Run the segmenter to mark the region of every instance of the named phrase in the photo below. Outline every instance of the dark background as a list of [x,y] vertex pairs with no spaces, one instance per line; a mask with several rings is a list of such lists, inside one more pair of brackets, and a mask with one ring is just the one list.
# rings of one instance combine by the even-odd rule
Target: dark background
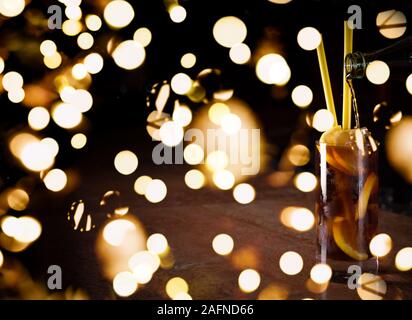
[[[304,125],[305,111],[314,112],[325,105],[316,53],[302,50],[296,42],[297,31],[306,26],[315,26],[323,35],[339,120],[342,82],[343,22],[350,4],[359,4],[362,9],[362,30],[356,30],[354,36],[354,50],[368,52],[384,47],[397,41],[384,38],[377,29],[375,20],[378,13],[390,9],[402,10],[407,18],[412,18],[412,3],[405,1],[353,1],[319,0],[293,1],[285,6],[263,1],[233,1],[187,0],[179,2],[188,12],[186,20],[179,24],[172,23],[162,0],[129,1],[135,8],[135,18],[129,26],[117,32],[124,39],[131,38],[138,27],[149,27],[154,38],[146,50],[146,62],[135,71],[126,71],[117,67],[106,51],[106,41],[113,32],[104,25],[95,35],[95,46],[91,49],[105,56],[105,65],[102,72],[94,76],[91,89],[95,104],[87,116],[89,123],[87,130],[88,144],[84,150],[76,151],[70,147],[71,134],[51,123],[43,133],[59,141],[60,152],[55,166],[62,168],[76,168],[82,181],[70,194],[52,194],[39,183],[35,188],[29,210],[37,213],[43,225],[43,235],[31,249],[20,255],[34,277],[45,278],[44,271],[51,262],[71,269],[66,283],[85,287],[92,297],[107,297],[111,285],[102,281],[92,259],[94,236],[85,234],[81,239],[73,239],[72,230],[67,228],[66,213],[71,203],[87,194],[88,199],[96,202],[112,182],[114,153],[125,148],[136,151],[141,165],[147,164],[147,170],[155,170],[150,166],[152,142],[146,132],[146,119],[150,109],[146,106],[146,99],[153,84],[170,79],[176,72],[181,72],[180,59],[184,53],[193,52],[197,58],[196,66],[186,72],[193,78],[205,68],[219,68],[222,72],[222,83],[235,90],[235,95],[249,104],[257,116],[272,148],[271,168],[276,169],[282,152],[289,144],[292,138],[311,147],[320,134],[311,128],[296,136],[296,129]],[[387,164],[384,145],[387,117],[383,116],[376,124],[372,120],[373,107],[383,101],[387,101],[391,112],[402,111],[404,115],[411,114],[412,97],[405,89],[405,70],[391,70],[391,79],[385,84],[377,87],[365,79],[356,81],[355,85],[360,113],[361,125],[370,128],[374,137],[381,142],[380,159],[381,207],[401,213],[412,214],[412,188]],[[288,62],[293,75],[285,88],[277,88],[264,84],[257,79],[253,63],[241,66],[231,63],[227,49],[217,44],[212,35],[214,22],[225,15],[233,15],[242,19],[249,29],[245,42],[253,51],[264,41],[274,42]],[[58,30],[52,31],[33,26],[23,14],[16,18],[0,22],[0,48],[10,48],[6,71],[15,70],[23,74],[26,83],[37,81],[49,72],[42,63],[38,47],[44,39],[53,39],[69,60],[80,56],[75,37],[68,37]],[[21,171],[8,154],[7,137],[18,128],[25,127],[29,109],[9,102],[3,93],[0,97],[0,180],[2,189],[14,184],[27,173]],[[302,110],[293,105],[290,96],[292,89],[299,84],[307,84],[314,93],[313,102],[307,110]],[[32,1],[27,7],[45,18],[48,6],[56,1]],[[101,16],[95,1],[82,1],[83,14],[96,13]],[[83,250],[79,261],[75,259],[79,245]],[[123,180],[119,179],[117,188],[121,190]],[[201,105],[192,104],[193,112]],[[411,33],[409,25],[404,37]],[[91,270],[91,278],[85,270]]]

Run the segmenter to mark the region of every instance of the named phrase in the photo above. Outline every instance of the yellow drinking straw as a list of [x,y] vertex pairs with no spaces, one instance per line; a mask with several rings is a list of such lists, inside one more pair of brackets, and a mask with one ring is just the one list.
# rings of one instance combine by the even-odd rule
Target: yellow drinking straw
[[[351,98],[352,100],[350,89],[346,81],[346,71],[344,65],[343,78],[343,91],[342,114],[342,125],[343,129],[347,129],[347,130],[351,128]],[[344,21],[344,60],[346,55],[352,52],[353,48],[353,29],[349,27],[348,21]]]
[[322,35],[321,40],[319,45],[317,48],[317,53],[321,74],[323,86],[327,108],[333,116],[334,120],[334,126],[338,125],[335,108],[332,91],[329,74],[326,57]]

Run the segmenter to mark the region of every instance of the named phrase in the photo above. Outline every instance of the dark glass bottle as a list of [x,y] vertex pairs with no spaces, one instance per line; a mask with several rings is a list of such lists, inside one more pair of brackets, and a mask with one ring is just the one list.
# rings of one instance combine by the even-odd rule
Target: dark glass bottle
[[348,79],[362,79],[366,74],[366,69],[369,63],[375,60],[381,60],[388,64],[390,68],[412,67],[412,36],[409,36],[385,48],[368,53],[356,52],[348,54],[345,58],[345,65],[346,75]]

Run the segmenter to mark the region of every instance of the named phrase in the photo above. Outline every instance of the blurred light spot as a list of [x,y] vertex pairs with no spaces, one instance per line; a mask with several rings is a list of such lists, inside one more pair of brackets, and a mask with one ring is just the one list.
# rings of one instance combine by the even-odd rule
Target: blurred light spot
[[15,91],[22,88],[24,83],[23,77],[17,72],[13,71],[10,71],[3,76],[2,82],[3,88],[7,91],[12,92],[10,91]]
[[67,183],[67,176],[63,170],[59,169],[51,169],[46,175],[43,179],[43,181],[47,189],[51,191],[56,192],[63,190]]
[[231,47],[229,54],[230,58],[234,63],[239,64],[243,64],[247,63],[250,59],[251,55],[251,51],[249,47],[245,44],[244,43],[240,43]]
[[394,10],[389,10],[378,13],[376,20],[376,25],[380,33],[386,38],[393,39],[401,37],[405,32],[407,28],[407,20],[403,12],[399,11],[392,9]]
[[295,105],[301,108],[305,108],[309,106],[311,103],[313,98],[313,94],[310,88],[304,85],[300,85],[296,87],[295,87],[292,92],[292,99]]
[[314,190],[316,188],[317,182],[316,176],[309,172],[302,172],[297,175],[294,180],[294,185],[295,183],[296,188],[303,192],[310,192]]
[[229,159],[227,154],[223,151],[219,150],[212,152],[208,154],[206,160],[206,165],[207,167],[211,172],[221,170],[227,167],[229,163]]
[[49,123],[50,119],[50,115],[47,109],[43,107],[36,107],[32,109],[31,109],[28,115],[28,122],[30,127],[34,130],[41,130],[45,128],[46,128]]
[[150,181],[146,189],[145,197],[149,202],[156,203],[160,202],[166,197],[167,193],[167,188],[164,182],[158,179],[152,179],[154,180]]
[[255,189],[249,184],[245,183],[241,183],[235,187],[233,191],[233,195],[236,201],[242,204],[247,204],[251,202],[255,199]]
[[13,216],[4,216],[2,220],[1,221],[1,228],[4,233],[5,234],[10,237],[15,237],[13,236],[17,233],[18,227],[18,218],[17,218]]
[[87,32],[83,32],[78,36],[77,41],[78,45],[81,49],[86,50],[90,49],[93,45],[94,44],[94,40],[93,36],[89,33]]
[[275,84],[279,86],[283,86],[289,81],[291,76],[291,72],[289,67],[285,59],[281,55],[272,53],[263,56],[259,59],[256,65],[256,74],[260,81],[267,84]]
[[202,172],[198,170],[194,169],[192,169],[185,174],[185,182],[188,187],[195,190],[199,189],[203,187],[205,183],[205,178]]
[[117,219],[112,221],[111,221],[104,227],[103,232],[103,237],[105,241],[109,244],[113,246],[120,246],[127,237],[127,233],[136,231],[136,227],[131,221],[124,219]]
[[75,106],[71,104],[59,103],[53,108],[52,113],[52,117],[55,123],[59,126],[66,129],[71,129],[77,126],[81,123],[82,119],[82,114],[79,109]]
[[136,30],[133,37],[133,40],[138,42],[144,47],[148,46],[150,43],[152,39],[152,36],[151,31],[147,28],[143,27]]
[[56,157],[59,151],[59,146],[56,140],[52,138],[48,137],[44,138],[39,142],[42,144],[47,148],[50,153],[50,154],[52,157]]
[[191,165],[195,165],[199,164],[203,161],[204,157],[204,152],[202,148],[202,147],[195,143],[191,143],[184,148],[184,158],[185,162]]
[[303,267],[303,260],[300,254],[297,253],[293,251],[290,251],[283,253],[279,261],[279,264],[281,271],[288,275],[296,275],[301,272],[301,271]]
[[232,172],[231,172],[227,170],[220,170],[213,173],[213,180],[214,184],[220,189],[223,190],[228,190],[232,188],[235,182],[235,178]]
[[69,98],[70,103],[74,105],[78,108],[80,112],[84,113],[88,111],[92,108],[93,104],[93,98],[91,94],[86,90],[82,89],[76,89],[71,95],[70,100]]
[[321,263],[319,263],[312,267],[311,271],[310,272],[310,277],[312,281],[318,284],[324,284],[328,282],[331,279],[332,275],[332,270],[329,265]]
[[277,4],[286,4],[292,1],[293,0],[268,0],[269,2]]
[[316,49],[320,44],[322,40],[322,37],[318,30],[312,27],[306,27],[302,29],[298,32],[297,39],[299,45],[302,49],[310,51]]
[[171,20],[176,23],[180,23],[184,21],[186,19],[187,13],[185,8],[179,5],[173,5],[170,10],[169,13]]
[[138,165],[138,158],[133,152],[126,150],[118,153],[115,158],[114,163],[116,170],[120,173],[124,175],[129,175],[131,174],[137,169]]
[[118,273],[114,278],[113,281],[113,288],[115,292],[118,296],[125,297],[127,297],[131,295],[137,291],[138,285],[136,280],[131,272],[126,271]]
[[141,66],[145,59],[146,54],[144,48],[140,43],[133,40],[126,40],[118,45],[114,51],[112,55],[115,62],[118,66],[124,69],[128,70],[132,70],[137,68]]
[[104,18],[107,24],[114,29],[118,29],[123,28],[130,24],[133,19],[135,15],[133,8],[127,1],[119,0],[110,1],[106,6],[104,10]]
[[406,82],[406,86],[407,90],[409,93],[410,94],[412,95],[412,74],[410,74],[407,78]]
[[171,87],[174,92],[181,95],[187,94],[190,90],[192,86],[192,80],[187,74],[183,73],[178,73],[172,78],[171,83]]
[[11,209],[18,211],[22,211],[26,209],[29,203],[29,196],[25,190],[17,188],[9,191],[7,195],[7,203]]
[[361,286],[356,289],[359,296],[362,300],[382,300],[384,295],[385,295],[387,290],[387,286],[384,280],[380,276],[369,273],[363,273],[358,279],[358,284]]
[[0,74],[4,71],[5,65],[4,59],[0,56]]
[[226,104],[219,102],[218,103],[214,103],[209,109],[208,114],[209,118],[213,123],[217,125],[221,125],[222,120],[226,115],[230,114],[230,109]]
[[381,257],[385,256],[391,251],[392,247],[392,241],[391,237],[387,234],[382,233],[373,237],[369,245],[369,248],[372,254],[377,257]]
[[38,220],[30,216],[23,216],[18,218],[16,224],[15,229],[12,235],[15,239],[23,243],[29,243],[33,242],[39,238],[41,234],[42,230],[41,224],[38,221]]
[[334,121],[333,116],[329,110],[325,109],[320,109],[315,113],[313,117],[312,124],[313,128],[320,132],[324,132],[332,128]]
[[0,249],[0,268],[1,268],[4,262],[4,257],[2,252],[1,251]]
[[19,133],[12,137],[10,141],[9,146],[10,150],[14,156],[20,158],[24,147],[31,143],[40,142],[40,140],[35,136],[29,133],[26,133],[22,132],[24,133]]
[[214,251],[218,254],[223,256],[228,255],[233,251],[234,246],[234,242],[232,237],[226,234],[220,234],[216,236],[215,236],[212,242],[212,247]]
[[163,234],[157,233],[156,234],[152,234],[147,240],[147,247],[149,251],[150,252],[157,255],[161,255],[167,252],[167,251],[169,247],[168,242],[166,238]]
[[74,135],[71,140],[71,144],[74,149],[82,149],[87,143],[87,139],[86,135],[85,135],[81,133],[78,133]]
[[366,76],[369,81],[374,84],[379,85],[380,85],[386,82],[389,78],[390,74],[390,70],[388,65],[384,62],[379,60],[375,60],[368,64],[366,71]]
[[193,67],[196,63],[196,56],[192,53],[187,53],[183,55],[181,59],[181,64],[183,67],[188,69]]
[[189,289],[187,282],[183,279],[179,277],[174,277],[167,282],[166,287],[166,292],[167,294],[171,299],[175,299],[179,294],[184,293],[188,293]]
[[174,300],[192,300],[192,298],[189,294],[184,292],[181,292],[177,294],[173,299]]
[[82,63],[78,63],[73,66],[71,72],[72,75],[75,79],[80,80],[84,79],[88,74],[86,67]]
[[148,176],[139,176],[141,177],[137,178],[134,184],[134,189],[137,194],[141,195],[145,195],[147,188],[148,184],[152,181],[152,178]]
[[[145,250],[136,253],[129,259],[128,264],[129,268],[133,271],[134,275],[141,278],[137,281],[142,284],[148,283],[151,279],[153,274],[157,271],[160,266],[160,258],[155,254]],[[139,276],[139,272],[143,273]]]
[[17,16],[21,13],[22,13],[25,7],[25,0],[0,0],[0,14],[1,14],[6,17],[13,17]]
[[179,126],[184,127],[188,126],[191,123],[192,119],[192,112],[189,107],[177,105],[174,110],[173,113],[172,117],[173,121],[179,125]]
[[58,68],[61,64],[62,62],[62,58],[60,54],[61,53],[55,52],[53,55],[49,56],[45,56],[43,60],[45,65],[50,69],[54,69]]
[[68,19],[76,20],[80,20],[82,16],[82,12],[80,7],[78,6],[72,5],[68,5],[65,9],[65,14]]
[[224,115],[221,119],[221,125],[222,129],[226,134],[230,135],[238,133],[238,132],[241,128],[242,124],[240,117],[235,114],[231,113]]
[[247,28],[243,21],[236,17],[232,16],[225,16],[227,17],[220,18],[215,24],[213,28],[213,35],[216,41],[222,46],[230,48],[237,44],[241,43],[245,40],[247,33]]
[[23,101],[25,97],[25,92],[23,88],[18,88],[8,92],[8,99],[13,103],[19,103]]
[[64,21],[62,25],[62,29],[64,33],[65,34],[69,36],[75,36],[81,32],[83,27],[82,23],[81,22],[77,20],[73,20],[69,19],[69,20]]
[[258,300],[286,300],[288,297],[288,289],[284,285],[276,284],[270,284],[260,292],[258,296]]
[[177,123],[174,121],[167,121],[160,127],[159,134],[161,140],[163,144],[167,146],[172,147],[176,146],[182,142],[184,136],[184,132],[182,127]]
[[102,22],[99,16],[92,14],[91,15],[87,15],[85,21],[87,28],[91,31],[97,31],[101,28],[102,24]]
[[31,142],[24,146],[21,151],[20,159],[25,167],[30,170],[38,172],[45,170],[49,168],[53,165],[54,161],[54,156],[52,151],[49,146],[44,143],[38,142]]
[[395,265],[398,270],[403,271],[408,271],[412,269],[412,247],[407,247],[402,249],[396,254],[395,261]]
[[57,49],[57,47],[55,43],[51,40],[45,40],[41,43],[40,48],[40,52],[45,56],[51,56],[56,53]]
[[100,72],[102,70],[104,63],[103,57],[100,54],[96,53],[90,53],[84,60],[84,65],[88,73],[92,74],[96,74]]
[[254,291],[259,287],[261,279],[260,276],[258,272],[252,269],[247,269],[243,271],[242,271],[238,279],[238,283],[241,290],[246,293],[250,293]]
[[287,151],[287,155],[289,160],[293,165],[298,166],[303,166],[307,164],[309,162],[310,158],[310,152],[309,150],[306,146],[299,144],[293,146]]
[[309,230],[314,226],[315,220],[313,213],[308,209],[306,208],[295,208],[291,211],[290,218],[290,227],[298,231],[304,232]]

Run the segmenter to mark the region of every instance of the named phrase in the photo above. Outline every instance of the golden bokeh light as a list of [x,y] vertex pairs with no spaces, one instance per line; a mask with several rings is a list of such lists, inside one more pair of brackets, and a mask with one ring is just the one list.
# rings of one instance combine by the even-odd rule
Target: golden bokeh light
[[0,14],[6,17],[15,17],[22,13],[26,5],[25,0],[0,0]]
[[174,76],[173,77],[171,81],[171,87],[173,91],[177,94],[182,95],[184,95],[188,93],[192,87],[193,80],[186,74],[184,73],[179,73]]
[[28,115],[28,123],[30,127],[34,130],[41,130],[45,128],[46,128],[49,123],[50,119],[50,115],[48,110],[46,108],[42,107],[36,107],[32,109],[31,109]]
[[28,193],[24,190],[19,188],[17,188],[10,190],[7,194],[7,203],[10,208],[16,211],[22,211],[26,209],[29,203],[30,198],[29,197]]
[[409,93],[410,94],[412,95],[412,74],[410,74],[407,78],[406,82],[405,83],[407,90]]
[[44,56],[51,56],[56,53],[57,49],[57,47],[55,43],[51,40],[45,40],[41,43],[40,47],[40,51],[43,55]]
[[216,186],[217,187],[222,190],[227,190],[231,189],[234,185],[235,181],[235,177],[232,172],[224,169],[223,170],[219,170],[213,173],[213,181]]
[[82,11],[80,7],[75,5],[70,4],[66,6],[65,10],[65,14],[68,19],[76,20],[80,20],[82,17]]
[[314,190],[316,188],[317,184],[317,179],[315,175],[309,172],[302,172],[297,175],[294,180],[294,184],[296,188],[303,192],[310,192]]
[[166,197],[167,193],[167,189],[166,185],[162,180],[158,179],[152,179],[147,186],[145,194],[146,199],[150,202],[153,203],[158,203],[160,202]]
[[143,27],[136,30],[133,37],[133,40],[138,42],[144,47],[148,46],[150,43],[152,39],[152,34],[150,30],[147,28]]
[[208,169],[208,170],[212,171],[212,172],[221,170],[227,167],[229,163],[229,159],[227,153],[223,151],[219,150],[217,150],[208,154],[206,158],[206,165]]
[[86,68],[84,64],[82,63],[78,63],[73,66],[71,72],[72,76],[77,80],[81,80],[87,77],[88,73]]
[[179,5],[173,5],[169,10],[169,14],[172,21],[176,23],[180,23],[184,21],[186,19],[187,13],[185,8]]
[[87,15],[85,20],[86,26],[90,31],[97,31],[101,28],[102,24],[102,22],[99,16],[92,14],[88,15]]
[[184,137],[184,131],[182,127],[177,122],[173,121],[168,121],[161,125],[159,132],[160,139],[162,143],[169,147],[173,147],[176,146],[181,143]]
[[46,147],[52,157],[56,157],[59,151],[59,146],[56,140],[52,138],[48,137],[44,138],[39,142],[42,144]]
[[152,278],[153,274],[157,271],[160,266],[161,262],[159,257],[155,254],[145,250],[136,253],[129,259],[128,264],[129,267],[132,271],[134,276],[139,284],[147,284]]
[[41,225],[39,221],[33,217],[29,216],[23,216],[18,218],[11,216],[7,216],[2,219],[1,226],[4,233],[8,236],[13,238],[22,243],[28,244],[33,242],[37,240],[41,235],[42,229]]
[[312,125],[316,130],[320,132],[324,132],[332,128],[334,121],[334,120],[333,116],[329,110],[325,109],[319,109],[314,115],[312,121]]
[[82,89],[78,89],[73,92],[69,98],[70,103],[74,105],[78,108],[81,113],[84,113],[88,111],[92,108],[93,104],[93,98],[91,94],[86,90]]
[[55,105],[52,111],[52,117],[55,123],[59,126],[65,129],[71,129],[77,127],[81,122],[83,117],[80,111],[75,105],[64,103],[60,103]]
[[77,20],[74,20],[70,19],[63,22],[62,27],[63,32],[68,36],[75,36],[79,34],[82,30],[83,26],[81,22]]
[[212,105],[209,109],[208,114],[210,121],[211,121],[215,124],[220,126],[223,118],[227,115],[230,114],[230,109],[226,104],[219,102],[217,102]]
[[250,60],[251,56],[251,51],[248,45],[247,45],[243,43],[239,43],[231,47],[230,51],[229,52],[229,56],[232,61],[237,64],[244,64],[248,62]]
[[247,28],[243,21],[237,17],[231,16],[225,16],[227,17],[220,18],[215,24],[213,28],[213,35],[216,41],[221,45],[225,47],[230,48],[237,44],[242,43],[245,39],[247,35]]
[[228,255],[233,251],[234,247],[234,241],[232,237],[230,235],[226,234],[220,234],[216,236],[215,236],[212,242],[212,247],[214,251],[215,252],[220,255],[224,256]]
[[287,151],[287,156],[289,161],[295,166],[303,166],[307,164],[310,160],[310,153],[309,149],[305,146],[300,144],[297,144],[293,146]]
[[184,148],[184,154],[183,154],[185,162],[191,165],[195,165],[199,164],[203,161],[204,157],[204,152],[202,148],[202,147],[195,143],[191,143]]
[[247,204],[252,202],[255,198],[256,193],[254,187],[247,183],[241,183],[236,186],[233,190],[233,196],[236,201],[241,204]]
[[374,84],[379,85],[383,84],[384,83],[389,79],[390,73],[390,68],[384,61],[376,60],[368,64],[367,68],[366,69],[366,76],[369,81]]
[[187,53],[183,55],[180,62],[181,62],[182,67],[186,68],[188,69],[193,67],[196,63],[196,56],[192,53]]
[[67,176],[65,172],[63,170],[59,169],[52,169],[47,173],[43,179],[43,181],[47,189],[54,192],[58,192],[64,189],[67,183]]
[[313,99],[313,95],[312,90],[308,87],[304,85],[300,85],[296,87],[293,90],[291,95],[293,103],[297,106],[301,108],[305,108],[309,106],[311,103]]
[[118,45],[114,51],[112,55],[115,62],[118,66],[126,70],[133,70],[141,66],[145,59],[146,54],[144,48],[140,43],[133,40],[126,40]]
[[10,150],[15,157],[20,158],[24,147],[31,143],[40,142],[40,139],[32,134],[24,132],[23,133],[19,133],[13,136],[10,141],[9,146]]
[[283,253],[281,257],[280,256],[279,264],[280,268],[285,274],[290,275],[296,275],[300,273],[303,268],[303,260],[301,256],[301,255],[296,252],[292,251],[288,251],[288,252]]
[[39,172],[45,170],[49,168],[53,165],[55,156],[53,151],[46,143],[38,142],[31,142],[23,146],[22,151],[21,149],[20,159],[25,167],[29,170]]
[[412,269],[412,247],[407,247],[402,249],[396,254],[395,261],[395,265],[398,270],[403,271],[408,271]]
[[358,283],[360,286],[356,289],[359,296],[362,300],[382,300],[387,291],[387,286],[385,281],[379,276],[374,274],[368,273],[363,273],[358,279]]
[[74,149],[80,149],[84,148],[87,143],[87,136],[82,133],[76,133],[71,139],[71,144]]
[[114,165],[117,171],[122,174],[125,175],[129,175],[133,173],[137,169],[138,165],[138,159],[136,155],[131,151],[127,150],[126,150],[119,152],[115,157],[114,161]]
[[392,9],[393,10],[388,10],[378,13],[376,20],[376,25],[380,33],[385,37],[389,39],[393,39],[401,37],[405,32],[407,28],[407,20],[403,12]]
[[2,83],[4,90],[5,90],[9,92],[15,91],[22,88],[24,83],[23,77],[17,72],[13,71],[12,71],[5,73],[2,79]]
[[135,278],[132,273],[128,271],[118,273],[114,278],[113,281],[113,288],[115,292],[118,296],[125,297],[127,297],[135,293],[138,287],[138,284]]
[[134,10],[130,3],[126,1],[122,0],[116,0],[109,2],[106,6],[104,10],[104,19],[108,25],[114,29],[118,29],[123,28],[129,25],[134,18],[135,15]]
[[277,4],[286,4],[291,2],[293,0],[268,0],[269,2]]
[[168,251],[169,247],[168,242],[166,238],[163,234],[157,233],[149,236],[147,240],[147,247],[148,251],[152,253],[152,254],[161,255],[165,254]]
[[178,295],[182,293],[186,293],[187,294],[189,290],[189,287],[186,281],[182,278],[178,277],[174,277],[167,282],[166,287],[165,289],[167,294],[171,299],[175,299]]
[[43,61],[47,68],[51,69],[55,69],[59,67],[60,66],[62,62],[62,58],[59,52],[55,51],[53,55],[47,56],[44,57]]
[[0,56],[0,74],[4,71],[5,67],[5,63],[3,58]]
[[100,72],[103,68],[104,64],[104,60],[102,56],[100,54],[96,53],[91,53],[84,59],[84,63],[83,63],[88,73],[92,74],[96,74]]
[[192,169],[186,173],[184,178],[185,182],[186,185],[190,188],[196,190],[200,189],[204,186],[205,182],[205,178],[204,174],[200,171],[195,169]]
[[313,266],[310,272],[310,276],[311,280],[317,284],[323,284],[328,283],[332,276],[332,270],[330,266],[326,264],[322,263],[320,263]]
[[174,110],[172,116],[173,121],[179,125],[179,126],[184,127],[188,126],[191,123],[192,119],[192,112],[189,107],[185,106],[176,105]]
[[137,178],[134,184],[134,190],[137,194],[141,195],[145,195],[147,188],[148,184],[152,181],[152,178],[148,176],[139,176],[141,177]]
[[238,280],[238,283],[241,290],[246,293],[250,293],[253,292],[258,289],[259,286],[261,281],[261,278],[259,274],[256,270],[252,269],[246,269],[240,273]]
[[370,252],[375,256],[378,257],[383,257],[385,256],[391,251],[392,247],[392,240],[391,238],[388,234],[382,233],[373,237],[369,245]]
[[87,32],[83,32],[78,36],[77,41],[78,45],[81,49],[86,50],[90,49],[93,45],[94,44],[94,40],[93,36],[89,33]]
[[305,50],[310,51],[316,49],[320,44],[322,40],[322,36],[318,30],[312,27],[306,27],[302,29],[298,33],[297,37],[297,41],[300,47]]
[[0,268],[1,268],[4,262],[4,257],[2,252],[0,249]]
[[8,99],[13,103],[19,103],[23,101],[25,97],[25,92],[23,88],[18,88],[8,92]]
[[313,214],[309,209],[305,208],[293,208],[295,209],[291,212],[290,219],[290,227],[298,231],[302,232],[310,230],[314,225],[315,221],[315,218]]
[[287,84],[290,79],[291,75],[291,71],[285,59],[279,54],[272,53],[263,56],[259,59],[256,65],[256,74],[259,80],[266,84],[274,84],[280,86]]
[[260,292],[258,296],[258,300],[286,300],[288,297],[288,293],[289,295],[288,288],[284,285],[275,283],[271,283],[273,284],[270,284],[261,291]]
[[104,227],[103,232],[103,237],[106,242],[112,246],[120,246],[127,238],[128,233],[132,233],[136,230],[136,226],[131,221],[124,219],[117,219],[112,221],[111,221]]
[[233,113],[231,113],[224,115],[221,119],[220,123],[222,129],[226,134],[231,135],[238,133],[242,126],[242,124],[241,120],[239,116]]
[[177,294],[173,299],[174,300],[193,300],[192,298],[189,294],[184,292],[181,292]]

